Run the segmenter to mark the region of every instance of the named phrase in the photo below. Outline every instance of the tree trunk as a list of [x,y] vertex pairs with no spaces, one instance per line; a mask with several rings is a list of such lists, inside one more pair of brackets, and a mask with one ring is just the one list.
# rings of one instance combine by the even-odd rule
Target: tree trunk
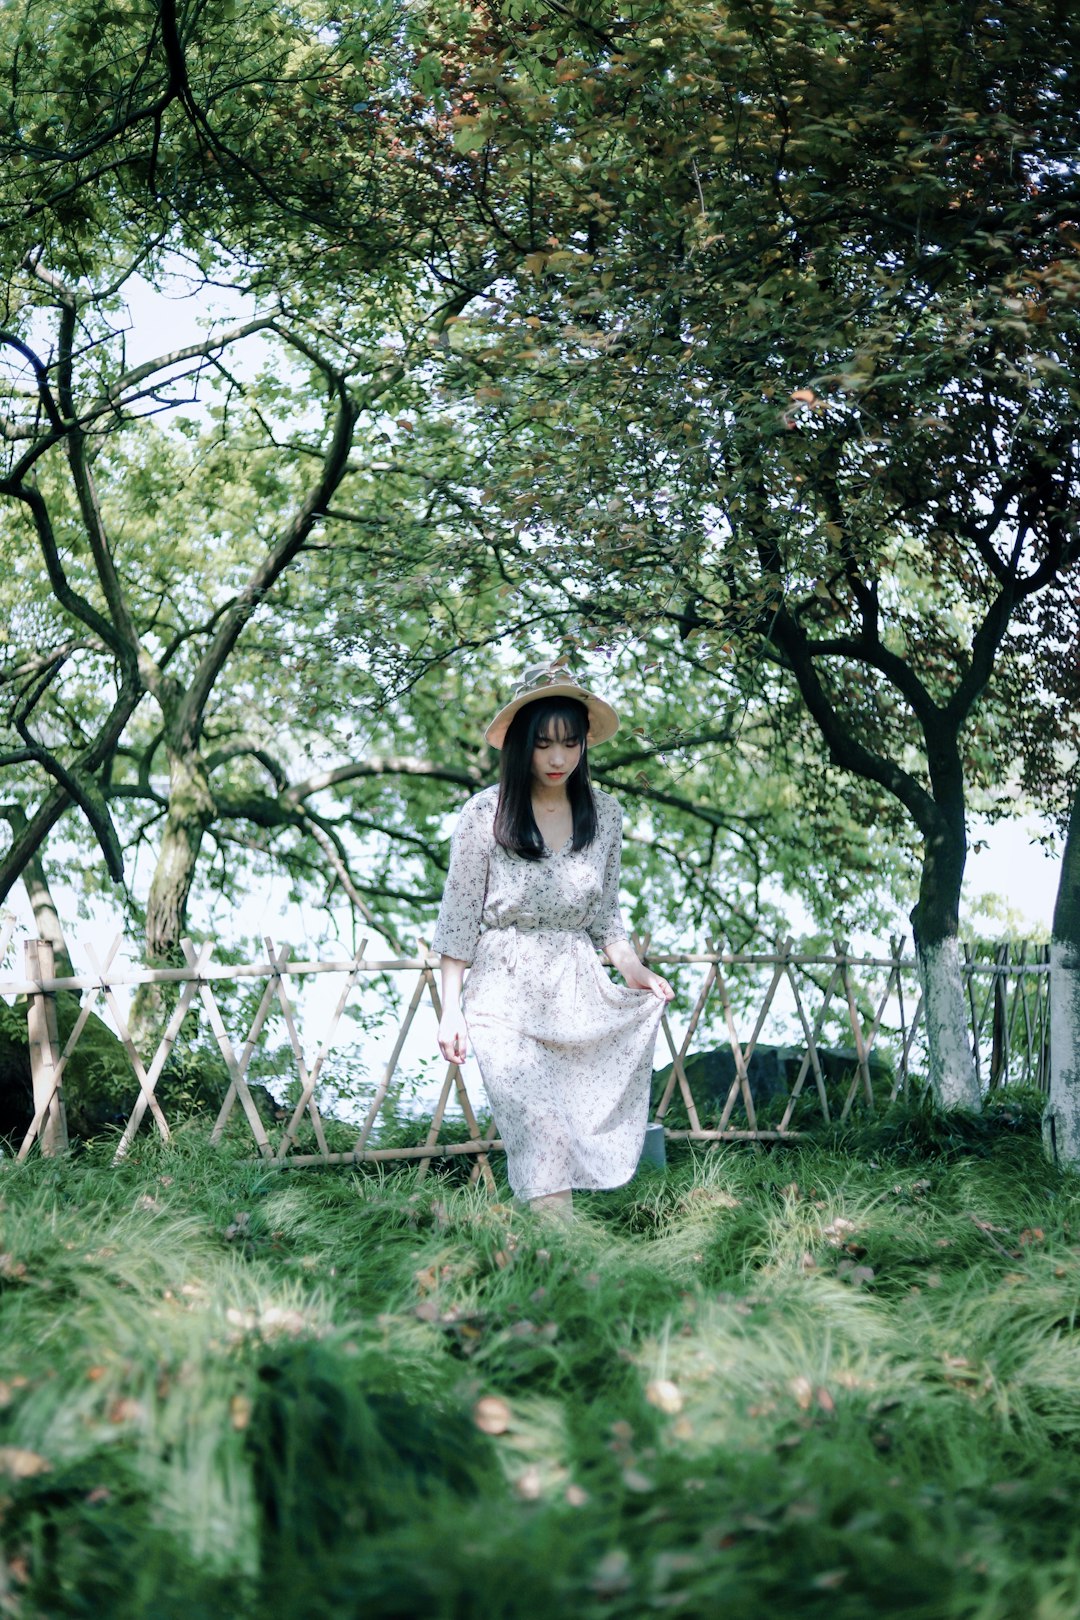
[[[39,848],[28,857],[23,867],[21,875],[32,910],[38,937],[52,945],[55,976],[60,977],[74,977],[74,968],[67,948],[63,931]],[[8,805],[0,808],[0,813],[11,824],[13,835],[17,836],[26,831],[28,819],[21,806]]]
[[981,1110],[981,1096],[974,1064],[968,1002],[962,975],[959,945],[959,899],[966,857],[966,836],[962,803],[958,813],[942,817],[939,825],[926,841],[919,897],[911,916],[922,984],[930,1066],[930,1080],[935,1099],[941,1107]]
[[170,753],[169,806],[157,862],[149,893],[146,920],[146,948],[149,961],[174,962],[186,927],[187,909],[204,834],[215,818],[215,805],[203,765],[197,754]]
[[1052,924],[1050,955],[1050,1095],[1044,1118],[1044,1135],[1049,1152],[1063,1165],[1080,1164],[1080,787],[1074,797]]
[[[187,909],[197,867],[203,836],[215,817],[215,804],[199,753],[169,749],[170,778],[169,807],[148,899],[145,928],[147,961],[152,964],[175,966],[181,962],[180,943],[187,928]],[[169,999],[161,985],[141,985],[132,1005],[131,1031],[137,1047],[147,1047],[167,1016]]]

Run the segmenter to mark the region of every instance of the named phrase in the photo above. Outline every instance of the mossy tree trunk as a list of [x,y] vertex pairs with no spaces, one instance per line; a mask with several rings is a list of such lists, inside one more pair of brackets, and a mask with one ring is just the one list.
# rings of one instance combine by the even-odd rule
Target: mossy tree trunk
[[1074,797],[1053,918],[1050,954],[1050,994],[1051,1050],[1050,1094],[1044,1122],[1048,1148],[1060,1163],[1074,1165],[1080,1163],[1080,787]]
[[[815,642],[792,613],[782,608],[773,615],[768,634],[799,686],[804,702],[826,741],[833,764],[881,787],[900,801],[923,837],[923,854],[918,901],[911,915],[923,987],[931,1088],[941,1107],[980,1109],[981,1099],[974,1065],[959,949],[959,903],[967,852],[965,784],[959,733],[988,676],[997,639],[984,638],[980,667],[973,667],[947,706],[936,703],[920,680],[889,656],[876,638],[876,627],[862,640]],[[921,729],[926,765],[924,780],[863,741],[856,722],[842,713],[838,684],[825,673],[826,660],[839,651],[852,658],[879,659],[893,674]],[[1007,613],[995,628],[999,638],[1007,621]]]
[[918,900],[911,917],[922,986],[932,1089],[938,1102],[947,1108],[962,1107],[978,1110],[981,1106],[981,1095],[974,1064],[968,1001],[963,980],[959,944],[959,906],[967,849],[962,780],[955,780],[949,793],[938,789],[936,825],[924,833],[925,844]]

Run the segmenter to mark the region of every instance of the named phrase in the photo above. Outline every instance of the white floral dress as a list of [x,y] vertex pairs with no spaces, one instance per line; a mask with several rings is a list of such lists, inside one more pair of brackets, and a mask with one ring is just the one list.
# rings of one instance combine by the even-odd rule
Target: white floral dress
[[450,865],[432,950],[469,964],[462,1003],[467,1029],[507,1157],[510,1188],[522,1201],[571,1187],[595,1189],[619,1186],[634,1174],[641,1152],[647,1120],[653,1052],[664,1005],[653,993],[616,984],[602,966],[596,950],[627,937],[618,902],[623,817],[613,797],[594,788],[599,830],[591,846],[575,853],[570,842],[535,862],[512,854],[495,844],[492,830],[499,789],[492,787],[477,794],[464,805],[452,840]]

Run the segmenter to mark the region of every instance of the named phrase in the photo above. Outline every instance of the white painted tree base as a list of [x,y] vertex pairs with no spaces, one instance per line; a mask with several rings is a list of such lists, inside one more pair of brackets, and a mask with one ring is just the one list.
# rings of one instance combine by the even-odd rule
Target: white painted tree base
[[1044,1135],[1048,1151],[1063,1165],[1080,1165],[1080,958],[1074,946],[1052,938],[1050,950],[1050,1046],[1051,1064],[1049,1101],[1044,1116]]
[[928,1041],[931,1086],[937,1103],[945,1109],[962,1107],[977,1111],[981,1110],[982,1100],[972,1053],[969,1012],[960,963],[959,942],[954,938],[930,946],[917,948],[924,995],[924,1014]]

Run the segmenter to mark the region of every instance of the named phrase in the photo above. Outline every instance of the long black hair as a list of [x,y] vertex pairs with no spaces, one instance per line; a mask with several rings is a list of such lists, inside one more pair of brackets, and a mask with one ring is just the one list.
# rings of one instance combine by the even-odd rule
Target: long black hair
[[532,810],[532,758],[539,739],[550,737],[557,726],[560,741],[581,743],[580,760],[566,783],[573,821],[572,850],[581,850],[593,842],[597,833],[597,813],[589,773],[587,752],[588,710],[583,702],[568,695],[537,699],[518,710],[509,726],[501,749],[500,788],[493,832],[497,843],[512,853],[530,859],[542,859],[547,851]]

